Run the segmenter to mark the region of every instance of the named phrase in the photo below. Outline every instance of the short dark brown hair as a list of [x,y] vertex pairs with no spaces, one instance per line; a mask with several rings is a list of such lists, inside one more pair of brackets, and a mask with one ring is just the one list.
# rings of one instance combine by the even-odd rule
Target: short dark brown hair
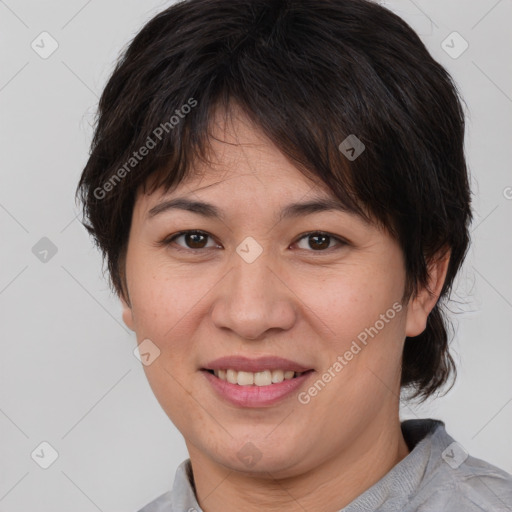
[[[148,22],[124,51],[101,96],[91,152],[76,191],[83,205],[84,225],[93,236],[107,263],[113,289],[126,299],[123,264],[137,191],[153,177],[153,189],[175,187],[187,176],[195,161],[206,158],[213,110],[236,103],[301,172],[322,182],[352,211],[384,227],[399,242],[406,261],[406,299],[428,284],[428,264],[445,249],[452,251],[441,298],[447,298],[469,245],[470,191],[464,152],[464,115],[459,94],[448,72],[433,59],[415,32],[396,14],[369,0],[187,0],[171,6]],[[448,350],[447,320],[439,300],[428,318],[424,333],[405,340],[401,384],[413,390],[413,396],[427,398],[446,383],[455,366]],[[366,146],[358,158],[350,159],[338,147],[351,134]]]

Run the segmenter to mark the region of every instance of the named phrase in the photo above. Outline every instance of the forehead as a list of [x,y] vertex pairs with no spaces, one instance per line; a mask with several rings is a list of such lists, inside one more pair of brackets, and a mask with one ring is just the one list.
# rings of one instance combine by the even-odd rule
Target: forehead
[[219,180],[227,180],[252,175],[257,179],[265,179],[284,186],[294,184],[303,188],[320,187],[325,186],[317,176],[306,177],[276,146],[270,138],[266,136],[259,126],[253,123],[244,111],[235,105],[228,110],[216,110],[210,125],[206,159],[197,159],[192,166],[189,184],[199,187],[206,182],[210,185]]
[[[294,218],[318,212],[333,211],[350,214],[354,219],[365,224],[374,224],[363,205],[360,211],[350,207],[343,201],[314,173],[292,161],[265,134],[242,109],[233,104],[229,109],[216,109],[213,113],[204,158],[196,158],[191,164],[188,173],[181,182],[169,189],[148,187],[150,192],[138,195],[135,209],[142,220],[149,219],[160,213],[173,210],[190,211],[207,217],[225,220],[225,213],[233,215],[249,210],[263,213],[267,212],[279,219]],[[170,171],[163,169],[154,179],[159,179]]]
[[163,169],[148,180],[144,189],[145,202],[153,203],[163,198],[186,194],[215,195],[253,192],[255,196],[262,187],[269,192],[275,191],[284,195],[293,194],[303,195],[309,191],[314,192],[316,196],[335,198],[331,191],[317,176],[305,170],[299,170],[249,118],[242,110],[233,107],[230,111],[217,111],[211,123],[206,151],[205,158],[196,158],[190,165],[189,171],[180,183],[168,190],[163,187],[155,188],[156,182],[170,170]]
[[221,177],[216,171],[211,171],[201,176],[195,176],[183,182],[170,192],[160,189],[149,195],[144,196],[139,205],[139,214],[148,220],[171,211],[192,212],[207,218],[226,221],[229,217],[233,219],[250,211],[257,215],[259,211],[263,215],[277,215],[279,220],[298,218],[304,215],[322,212],[332,211],[352,213],[339,199],[317,187],[308,180],[297,170],[287,175],[268,168],[261,172],[247,172],[243,169],[236,167],[223,172]]

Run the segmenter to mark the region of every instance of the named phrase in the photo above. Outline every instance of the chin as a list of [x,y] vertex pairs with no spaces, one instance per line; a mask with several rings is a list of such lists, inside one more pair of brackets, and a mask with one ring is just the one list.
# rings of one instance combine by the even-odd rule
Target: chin
[[221,454],[217,453],[212,456],[217,462],[230,470],[256,476],[264,476],[268,477],[269,472],[274,477],[279,474],[281,477],[291,476],[293,472],[292,468],[296,468],[297,464],[303,462],[303,457],[298,454],[295,446],[287,446],[282,443],[278,446],[273,443],[265,442],[264,438],[259,441],[245,441],[240,443],[236,443],[236,448],[226,448]]

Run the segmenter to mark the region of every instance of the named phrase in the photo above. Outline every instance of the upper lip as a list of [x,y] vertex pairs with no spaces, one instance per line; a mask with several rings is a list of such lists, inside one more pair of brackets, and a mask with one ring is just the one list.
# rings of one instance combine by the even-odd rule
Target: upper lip
[[241,356],[226,356],[214,360],[206,364],[203,369],[210,370],[221,370],[232,369],[238,371],[257,372],[267,370],[276,370],[280,369],[285,371],[304,372],[311,369],[291,360],[278,357],[270,356],[255,358],[249,358]]

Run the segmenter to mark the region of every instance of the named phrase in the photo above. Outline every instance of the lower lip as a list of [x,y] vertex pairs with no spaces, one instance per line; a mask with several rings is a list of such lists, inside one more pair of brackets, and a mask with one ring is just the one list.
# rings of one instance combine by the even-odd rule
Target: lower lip
[[300,388],[305,382],[315,372],[311,371],[306,372],[298,377],[278,383],[265,386],[248,385],[244,386],[230,383],[220,379],[206,370],[202,370],[202,372],[215,390],[220,396],[235,405],[243,407],[259,407],[272,405],[289,396]]

